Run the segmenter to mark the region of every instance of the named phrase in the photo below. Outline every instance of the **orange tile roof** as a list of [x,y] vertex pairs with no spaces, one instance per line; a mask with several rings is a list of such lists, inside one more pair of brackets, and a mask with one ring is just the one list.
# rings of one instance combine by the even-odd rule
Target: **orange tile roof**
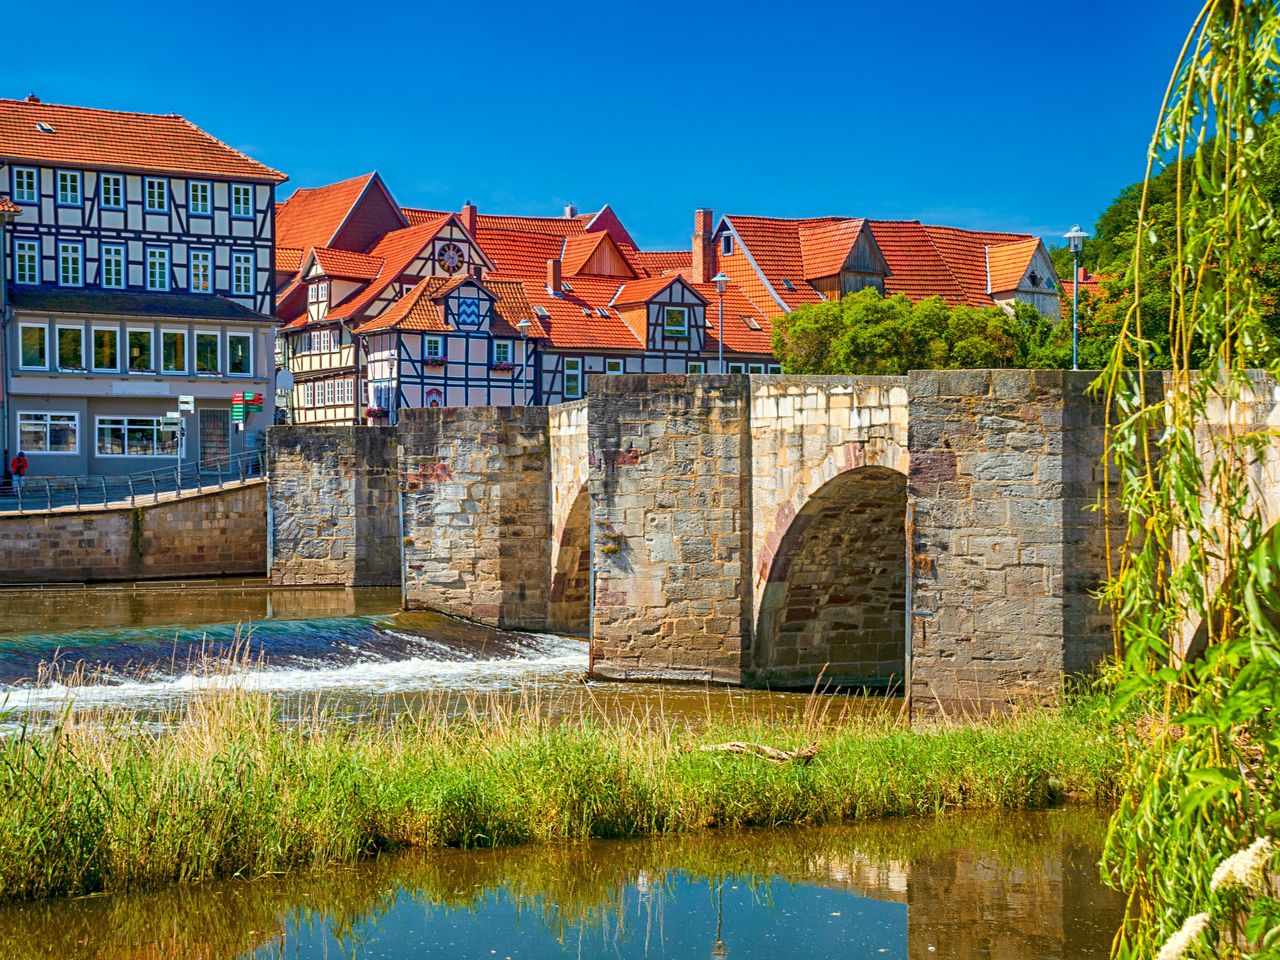
[[419,256],[427,245],[450,219],[451,215],[446,215],[438,219],[387,233],[374,246],[369,252],[370,256],[385,261],[382,269],[376,278],[346,301],[330,310],[328,319],[341,319],[356,318],[391,284],[399,280],[411,262]]
[[[677,273],[663,276],[627,281],[615,297],[613,303],[617,305],[644,303],[666,289],[681,278]],[[710,285],[714,291],[714,284]]]
[[974,306],[990,306],[993,302],[987,290],[986,248],[1014,242],[1034,239],[1030,235],[984,231],[972,231],[959,228],[925,225],[924,227],[939,255],[955,277],[964,291],[965,301]]
[[[51,104],[26,100],[0,99],[0,155],[8,160],[67,166],[146,171],[283,183],[288,176],[243,154],[177,114],[160,115]],[[53,132],[37,130],[37,124],[49,125]]]
[[[355,333],[366,334],[393,328],[420,331],[447,331],[451,329],[445,318],[443,299],[453,290],[467,282],[475,282],[469,276],[456,277],[432,277],[421,280],[404,296],[381,314],[356,328]],[[546,333],[525,296],[522,285],[517,281],[504,282],[483,282],[478,284],[495,297],[494,313],[489,330],[496,336],[519,337],[520,331],[516,324],[522,319],[527,319],[530,325],[524,334],[531,339],[545,338]]]
[[476,234],[477,242],[494,264],[496,273],[504,277],[541,277],[545,280],[548,260],[560,258],[564,248],[565,240],[552,234],[490,228],[478,224]]
[[848,259],[851,251],[861,233],[865,221],[861,219],[843,219],[834,221],[806,222],[799,225],[798,234],[805,280],[813,280],[838,274]]
[[633,255],[633,262],[649,275],[657,275],[668,272],[692,269],[692,250],[656,251],[636,250]]
[[644,345],[609,304],[622,285],[618,279],[579,277],[571,281],[572,291],[556,297],[547,292],[544,280],[524,279],[520,281],[530,305],[544,308],[549,316],[540,318],[551,347],[569,349],[643,351]]
[[325,276],[332,278],[356,280],[371,280],[378,276],[385,262],[382,258],[338,249],[317,246],[313,251],[318,265]]
[[1021,283],[1040,244],[1037,238],[986,246],[986,252],[990,292],[1014,291]]
[[562,256],[562,268],[564,277],[584,274],[589,263],[602,246],[607,246],[616,251],[617,256],[627,268],[627,273],[623,277],[637,277],[641,274],[631,265],[627,250],[622,246],[606,231],[601,231],[565,238]]
[[21,213],[22,208],[5,197],[0,197],[0,213],[7,213],[16,214]]
[[[770,318],[755,305],[736,284],[728,284],[724,296],[724,339],[726,352],[772,355],[772,327]],[[707,302],[705,313],[707,333],[703,350],[710,355],[718,351],[720,296],[714,283],[690,284]],[[753,330],[752,324],[760,328]]]
[[[763,217],[726,216],[742,244],[746,247],[764,279],[776,295],[792,309],[804,304],[824,302],[822,296],[807,283],[800,234],[800,225],[813,226],[840,222],[840,218],[830,217],[801,220]],[[762,301],[768,294],[767,288],[753,290],[742,266],[746,257],[732,256],[725,263],[741,268],[737,271],[726,271],[751,297],[762,309],[767,307]],[[787,289],[787,282],[791,283],[793,289]]]
[[[539,317],[535,314],[526,294],[524,284],[520,281],[513,280],[509,281],[486,279],[482,285],[497,298],[495,305],[499,320],[505,324],[509,335],[519,335],[518,323],[522,320],[527,320],[530,325],[526,330],[526,336],[531,339],[546,339],[548,335]],[[501,330],[500,324],[491,324],[491,329]]]
[[361,176],[315,188],[299,188],[285,202],[277,214],[275,238],[277,246],[306,249],[315,246],[327,246],[333,239],[354,205],[376,174],[370,173]]
[[277,245],[275,249],[275,256],[274,269],[278,272],[296,273],[300,268],[304,252],[304,248],[292,247],[282,247]]
[[889,267],[890,273],[885,282],[886,294],[902,293],[914,301],[933,296],[940,296],[951,306],[969,303],[966,292],[938,251],[927,229],[917,221],[870,221],[869,226]]

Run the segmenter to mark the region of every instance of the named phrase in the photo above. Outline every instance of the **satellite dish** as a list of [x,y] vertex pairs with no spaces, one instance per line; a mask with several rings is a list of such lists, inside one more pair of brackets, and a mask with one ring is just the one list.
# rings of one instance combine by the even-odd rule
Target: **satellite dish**
[[291,391],[294,386],[294,377],[292,372],[286,369],[280,369],[276,375],[276,389],[283,391]]

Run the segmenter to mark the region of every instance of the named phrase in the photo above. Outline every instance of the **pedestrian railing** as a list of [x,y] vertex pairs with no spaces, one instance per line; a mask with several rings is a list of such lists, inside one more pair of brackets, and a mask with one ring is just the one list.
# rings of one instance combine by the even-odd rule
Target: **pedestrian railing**
[[219,458],[177,463],[171,467],[125,475],[28,478],[21,485],[14,482],[0,485],[0,513],[50,510],[55,508],[98,509],[115,505],[135,505],[159,502],[162,496],[200,493],[223,488],[227,485],[263,477],[265,473],[264,454],[258,450]]

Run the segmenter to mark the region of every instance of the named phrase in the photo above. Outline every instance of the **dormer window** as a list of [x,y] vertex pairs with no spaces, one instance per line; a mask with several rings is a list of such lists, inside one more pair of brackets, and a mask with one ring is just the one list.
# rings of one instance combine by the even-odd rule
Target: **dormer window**
[[329,285],[328,281],[320,281],[311,283],[308,290],[308,300],[312,303],[320,303],[327,304],[329,299]]
[[721,251],[722,255],[727,256],[732,255],[734,248],[734,242],[732,233],[724,233],[721,239]]
[[663,312],[663,331],[665,336],[675,338],[683,338],[689,336],[688,321],[688,307],[664,307]]

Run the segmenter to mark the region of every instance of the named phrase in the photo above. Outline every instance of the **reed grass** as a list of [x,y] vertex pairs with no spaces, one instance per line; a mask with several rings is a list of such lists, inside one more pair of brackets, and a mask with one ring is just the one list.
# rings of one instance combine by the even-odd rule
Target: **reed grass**
[[[956,808],[1037,808],[1072,798],[1106,803],[1118,793],[1122,746],[1105,720],[1101,698],[1075,697],[1060,709],[907,729],[894,712],[831,715],[832,698],[814,696],[801,715],[770,717],[709,716],[702,724],[664,718],[660,708],[629,716],[595,708],[587,697],[572,714],[550,709],[538,696],[470,701],[464,710],[428,704],[353,722],[331,714],[316,701],[308,711],[283,711],[281,699],[231,686],[192,698],[165,724],[143,724],[127,713],[68,711],[51,729],[27,730],[0,742],[0,900],[27,899],[118,890],[225,877],[256,877],[306,866],[348,862],[396,848],[495,845],[594,838],[619,838],[721,827],[780,826],[935,813]],[[698,751],[698,745],[743,739],[786,749],[818,745],[812,763],[772,764],[753,757]]]

